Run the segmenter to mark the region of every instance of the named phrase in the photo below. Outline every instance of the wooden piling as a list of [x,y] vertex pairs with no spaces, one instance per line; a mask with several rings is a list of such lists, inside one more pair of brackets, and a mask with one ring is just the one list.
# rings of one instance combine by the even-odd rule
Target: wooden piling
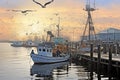
[[111,75],[112,63],[112,55],[111,48],[111,44],[109,47],[109,61],[108,68],[108,72],[109,80],[111,80],[112,75]]
[[93,44],[90,44],[90,49],[91,47],[90,54],[90,80],[93,80]]
[[104,43],[103,46],[103,53],[106,54],[107,54],[107,44]]
[[97,68],[98,80],[101,80],[101,69],[100,71],[101,67],[101,47],[102,46],[98,45],[98,58],[97,63],[98,61],[97,66]]
[[117,43],[116,42],[117,48],[117,54],[120,54],[119,44]]

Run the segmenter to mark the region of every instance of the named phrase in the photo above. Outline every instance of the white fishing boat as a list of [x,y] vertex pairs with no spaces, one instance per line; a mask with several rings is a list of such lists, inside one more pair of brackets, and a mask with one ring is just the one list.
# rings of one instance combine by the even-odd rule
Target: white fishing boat
[[54,36],[52,33],[51,31],[47,31],[47,35],[51,36],[50,37],[50,41],[49,39],[48,43],[52,43],[52,41],[51,41],[53,37],[55,38],[53,40],[53,44],[56,44],[54,45],[49,44],[49,45],[45,43],[42,43],[42,45],[38,45],[37,50],[37,54],[32,50],[31,54],[30,54],[32,59],[34,63],[54,63],[61,62],[69,60],[70,56],[70,54],[69,56],[67,49],[68,51],[68,47],[64,46],[65,44],[65,43],[64,39],[60,37],[60,29],[59,25],[60,21],[60,17],[59,19],[58,17],[59,21],[58,25],[55,26],[59,29],[57,29],[58,32],[57,37],[55,37]]
[[[53,53],[53,47],[52,46],[44,45],[39,45],[37,48],[37,53],[38,54],[34,53],[33,49],[31,52],[31,54],[30,54],[32,59],[34,63],[54,63],[61,62],[69,60],[70,55],[66,53],[66,54],[61,53],[58,49],[56,52],[57,53]],[[56,56],[54,55],[53,54],[56,54]]]

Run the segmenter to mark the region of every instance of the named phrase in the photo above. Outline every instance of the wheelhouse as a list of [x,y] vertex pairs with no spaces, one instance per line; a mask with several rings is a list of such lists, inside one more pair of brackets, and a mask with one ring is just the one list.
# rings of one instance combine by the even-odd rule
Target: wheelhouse
[[37,50],[39,55],[46,56],[52,56],[52,48],[51,47],[47,47],[39,46]]

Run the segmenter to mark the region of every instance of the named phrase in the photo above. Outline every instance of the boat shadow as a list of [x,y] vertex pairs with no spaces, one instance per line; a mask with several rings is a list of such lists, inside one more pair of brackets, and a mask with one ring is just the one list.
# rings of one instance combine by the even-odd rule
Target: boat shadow
[[[39,79],[42,78],[46,79],[47,77],[47,80],[51,79],[49,80],[53,79],[53,75],[63,75],[68,74],[68,69],[69,61],[65,61],[67,62],[63,62],[48,64],[33,64],[30,70],[30,74],[31,76]],[[36,80],[36,79],[35,78],[35,80]]]

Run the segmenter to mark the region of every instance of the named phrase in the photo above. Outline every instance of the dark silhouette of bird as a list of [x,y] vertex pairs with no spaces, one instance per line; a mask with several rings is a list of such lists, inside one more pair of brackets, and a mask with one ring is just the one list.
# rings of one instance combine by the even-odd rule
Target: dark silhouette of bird
[[55,0],[52,0],[44,4],[44,5],[39,2],[38,2],[34,0],[32,1],[39,5],[43,8],[46,8],[46,6],[54,1]]
[[53,13],[57,16],[60,14],[58,13]]
[[[15,12],[20,12],[24,14],[25,15],[29,14],[27,13],[29,12],[33,12],[37,10],[12,10],[11,11]],[[10,10],[7,10],[9,11],[10,11]]]
[[11,10],[14,12],[18,12],[25,13],[30,12],[34,12],[36,10]]
[[32,1],[39,5],[43,8],[45,8],[44,5],[43,5],[40,3],[34,0]]
[[29,26],[33,26],[35,24],[31,23],[33,24],[27,25]]
[[52,0],[44,4],[45,7],[49,4],[53,2],[55,0]]

